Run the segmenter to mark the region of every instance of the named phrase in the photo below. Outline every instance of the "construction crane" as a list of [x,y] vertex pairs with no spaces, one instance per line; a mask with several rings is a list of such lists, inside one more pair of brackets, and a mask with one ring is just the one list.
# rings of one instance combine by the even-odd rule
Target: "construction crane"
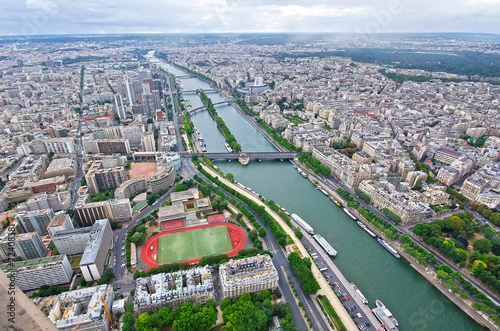
[[77,330],[78,328],[83,322],[90,313],[96,307],[99,302],[102,302],[104,308],[111,325],[112,326],[113,326],[113,322],[110,314],[105,301],[104,299],[107,293],[112,287],[110,286],[100,298],[96,301],[92,307],[88,309],[87,313],[86,313],[72,330],[73,331]]
[[12,218],[11,218],[8,216],[16,210],[13,209],[6,213],[6,214],[0,221],[0,225],[6,218],[10,225],[13,221]]

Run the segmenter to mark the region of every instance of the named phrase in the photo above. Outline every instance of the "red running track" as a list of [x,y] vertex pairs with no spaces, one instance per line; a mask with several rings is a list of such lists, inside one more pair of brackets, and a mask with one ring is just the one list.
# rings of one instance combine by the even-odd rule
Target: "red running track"
[[209,223],[218,222],[224,220],[224,216],[223,214],[219,214],[217,215],[213,215],[208,217],[207,219]]
[[161,224],[161,231],[165,231],[178,228],[184,228],[184,220],[175,220],[177,221],[163,222]]
[[[146,241],[141,250],[141,258],[144,263],[150,267],[157,267],[160,265],[154,261],[153,256],[158,254],[158,237],[171,233],[174,233],[193,230],[218,226],[223,226],[227,227],[233,247],[233,250],[226,254],[230,257],[236,256],[246,243],[246,238],[243,230],[234,224],[226,223],[217,223],[213,224],[209,224],[188,228],[177,229],[163,232],[155,235]],[[182,261],[183,263],[196,264],[200,259],[200,258],[186,261]],[[153,250],[149,249],[153,245]]]

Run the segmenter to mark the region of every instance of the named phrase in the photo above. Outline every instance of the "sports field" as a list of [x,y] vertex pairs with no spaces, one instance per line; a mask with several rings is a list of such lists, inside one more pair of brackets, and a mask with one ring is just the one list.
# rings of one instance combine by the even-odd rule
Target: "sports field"
[[159,237],[158,248],[158,264],[165,264],[196,259],[205,256],[217,254],[223,254],[231,252],[233,249],[227,226],[216,226],[214,227],[209,227],[193,230],[166,234]]

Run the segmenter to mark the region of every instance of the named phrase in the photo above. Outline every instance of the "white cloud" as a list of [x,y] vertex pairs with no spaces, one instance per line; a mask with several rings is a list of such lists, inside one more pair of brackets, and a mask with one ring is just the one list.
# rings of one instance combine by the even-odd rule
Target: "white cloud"
[[392,14],[386,25],[381,25],[381,32],[438,32],[443,31],[500,33],[500,0],[442,0],[438,1],[432,0],[409,1],[405,0],[272,0],[191,0],[187,1],[171,0],[84,0],[0,0],[0,34],[18,34],[26,18],[30,18],[41,14],[48,18],[47,23],[37,29],[37,33],[61,33],[152,32],[304,32],[354,32],[374,22],[378,14],[387,12],[392,3],[400,3],[401,11]]

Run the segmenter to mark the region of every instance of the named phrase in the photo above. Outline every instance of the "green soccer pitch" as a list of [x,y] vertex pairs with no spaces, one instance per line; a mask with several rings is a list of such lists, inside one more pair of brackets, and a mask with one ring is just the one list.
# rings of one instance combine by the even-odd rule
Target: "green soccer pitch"
[[229,234],[226,226],[217,226],[193,230],[189,230],[175,233],[166,234],[158,238],[158,265],[197,259],[206,256],[217,254],[223,254],[231,252],[233,248]]

